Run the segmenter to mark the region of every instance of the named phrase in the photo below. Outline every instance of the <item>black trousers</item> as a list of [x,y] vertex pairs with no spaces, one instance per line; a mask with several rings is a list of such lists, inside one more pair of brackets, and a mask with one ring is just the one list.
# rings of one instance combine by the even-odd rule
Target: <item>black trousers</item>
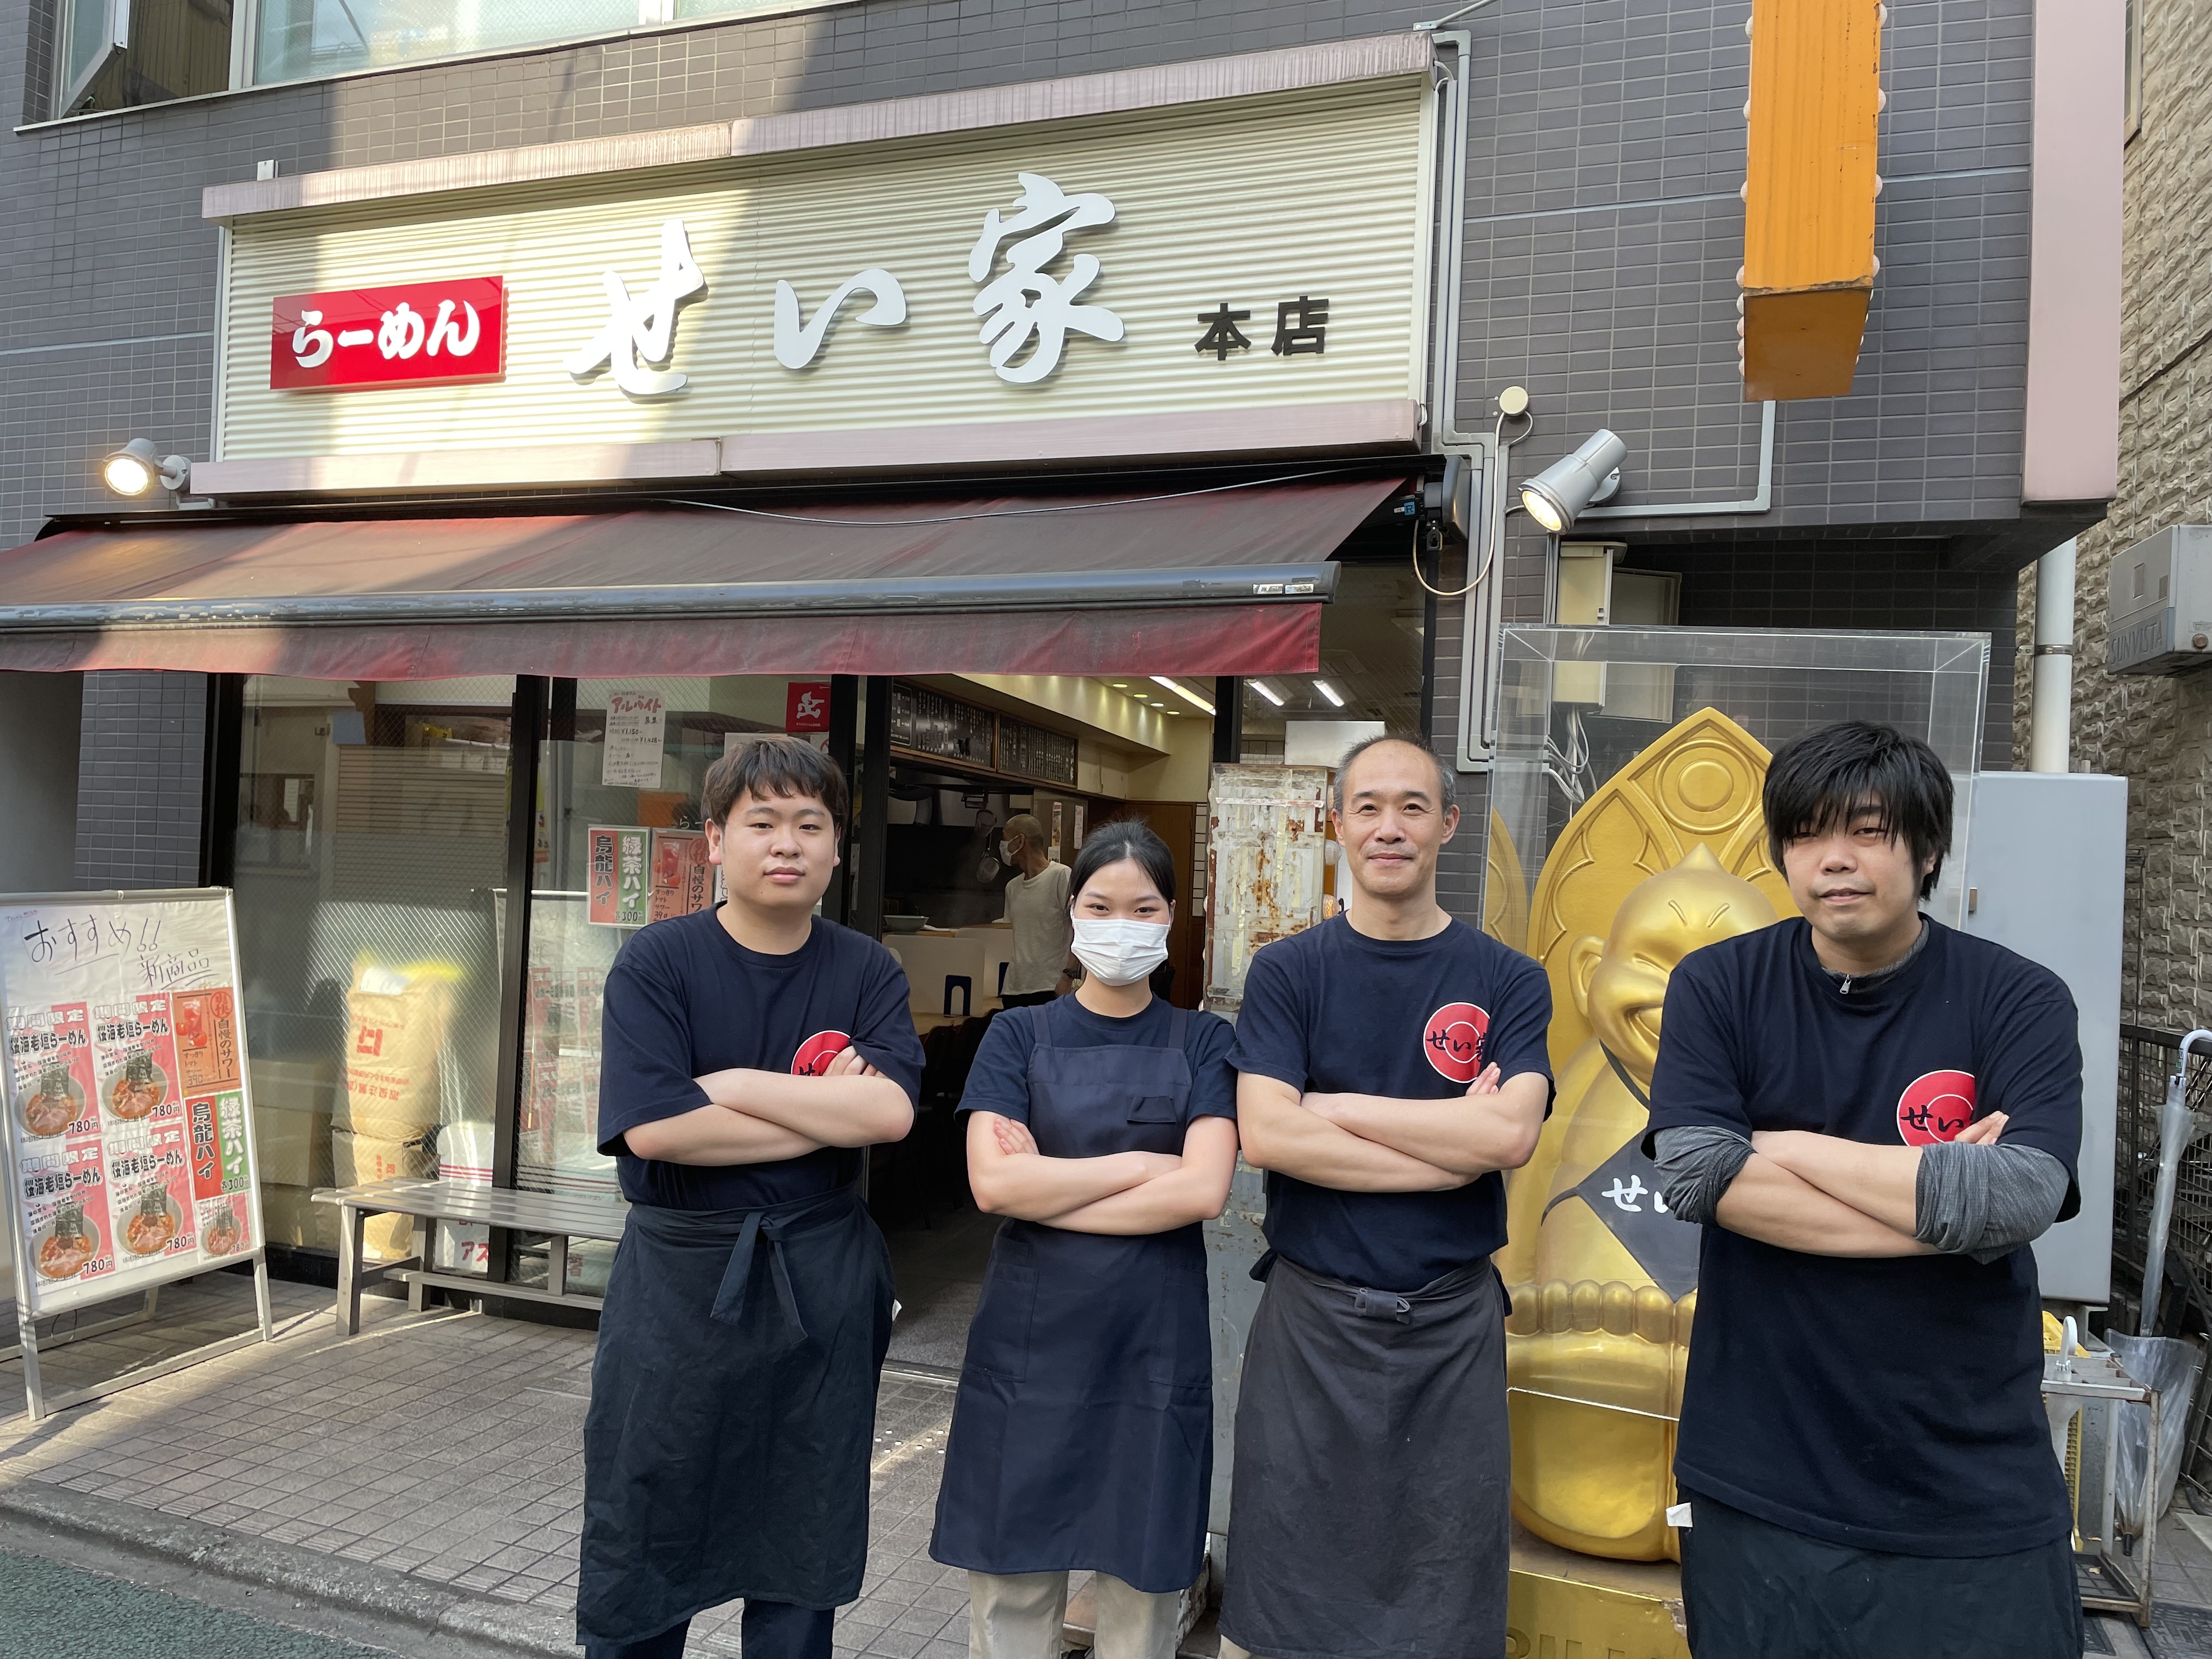
[[1904,1659],[1906,1655],[1945,1659],[2078,1659],[2084,1644],[2070,1538],[2014,1553],[1989,1557],[1917,1557],[1856,1549],[1808,1537],[1685,1489],[1693,1523],[1681,1532],[1683,1589],[1689,1643],[1695,1659]]
[[[749,1600],[744,1605],[741,1624],[742,1645],[749,1659],[830,1659],[834,1611],[802,1608],[786,1603]],[[683,1659],[690,1620],[644,1641],[614,1644],[591,1644],[585,1649],[585,1659]]]

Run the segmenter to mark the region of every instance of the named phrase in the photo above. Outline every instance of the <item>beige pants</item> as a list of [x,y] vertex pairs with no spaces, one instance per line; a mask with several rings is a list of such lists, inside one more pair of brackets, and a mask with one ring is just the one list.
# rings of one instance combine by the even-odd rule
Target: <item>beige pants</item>
[[[1069,1577],[1065,1571],[1002,1576],[970,1571],[970,1659],[1060,1659]],[[1182,1598],[1180,1592],[1145,1593],[1106,1573],[1094,1574],[1097,1609],[1096,1659],[1175,1659]]]

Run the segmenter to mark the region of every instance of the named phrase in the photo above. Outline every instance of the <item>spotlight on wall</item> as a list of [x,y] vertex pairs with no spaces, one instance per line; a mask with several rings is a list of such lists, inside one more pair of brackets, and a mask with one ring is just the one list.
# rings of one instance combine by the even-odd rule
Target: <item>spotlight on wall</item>
[[1255,679],[1247,682],[1249,688],[1274,707],[1280,708],[1284,706],[1285,699],[1264,681]]
[[158,483],[163,488],[173,491],[180,489],[189,480],[191,461],[179,454],[159,458],[150,440],[136,437],[103,459],[100,474],[105,486],[115,495],[128,497],[144,496]]
[[1327,680],[1316,678],[1312,683],[1315,688],[1334,707],[1340,708],[1345,706],[1345,700]]
[[1522,502],[1526,512],[1547,532],[1559,535],[1571,527],[1584,509],[1610,498],[1620,486],[1620,469],[1628,453],[1626,442],[1608,429],[1600,429],[1571,454],[1522,483]]

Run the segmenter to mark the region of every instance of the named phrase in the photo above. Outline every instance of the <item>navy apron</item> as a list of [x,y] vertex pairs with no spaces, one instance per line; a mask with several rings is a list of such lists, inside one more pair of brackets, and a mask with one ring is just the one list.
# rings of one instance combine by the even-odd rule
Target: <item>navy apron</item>
[[[1185,1590],[1200,1573],[1212,1467],[1212,1376],[1204,1243],[1199,1223],[1152,1236],[1113,1237],[1069,1231],[1014,1218],[1003,1224],[994,1243],[959,1381],[930,1554],[945,1565],[998,1575],[1093,1569],[1152,1594]],[[1030,1065],[1030,1131],[1045,1156],[1082,1158],[1125,1152],[1182,1153],[1194,1080],[1186,1051],[1189,1012],[1173,1009],[1167,1046],[1053,1047],[1045,1006],[1029,1010],[1037,1035]]]
[[1312,1273],[1269,1250],[1252,1271],[1266,1285],[1247,1340],[1236,1425],[1231,1516],[1220,1630],[1226,1639],[1265,1659],[1464,1659],[1506,1652],[1510,1455],[1504,1372],[1505,1294],[1490,1261],[1482,1258],[1409,1293],[1373,1290]]
[[585,1427],[586,1480],[578,1607],[579,1640],[615,1644],[647,1638],[708,1607],[744,1597],[826,1610],[858,1598],[866,1563],[871,1453],[878,1382],[890,1329],[891,1278],[888,1249],[854,1188],[745,1210],[696,1212],[634,1205],[609,1279]]

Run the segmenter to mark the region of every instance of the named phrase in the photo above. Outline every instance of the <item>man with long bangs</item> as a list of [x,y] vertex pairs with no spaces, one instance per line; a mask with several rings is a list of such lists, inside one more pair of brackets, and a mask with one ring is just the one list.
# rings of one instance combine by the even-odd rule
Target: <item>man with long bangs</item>
[[1905,1654],[2075,1659],[2083,1647],[2068,1498],[2039,1401],[2042,1346],[2033,1237],[2075,1211],[2081,1069],[2072,998],[2047,969],[1919,914],[1950,845],[1954,783],[1929,745],[1881,726],[1851,720],[1806,733],[1776,753],[1764,787],[1770,847],[1803,917],[1695,951],[1671,976],[1653,1085],[1650,1138],[1670,1207],[1705,1229],[1675,1462],[1689,1643],[1698,1659],[1882,1659]]
[[858,1597],[866,1556],[869,1465],[877,1387],[892,1320],[890,1256],[857,1189],[866,1148],[908,1131],[923,1061],[901,965],[880,944],[812,915],[835,872],[848,795],[842,773],[803,740],[771,737],[725,756],[708,770],[702,799],[709,860],[722,867],[728,899],[714,909],[650,925],[628,940],[605,981],[599,1133],[632,1207],[608,1287],[585,1428],[586,1488],[577,1624],[586,1659],[680,1659],[692,1615],[739,1597],[747,1659],[830,1659],[834,1609]]

